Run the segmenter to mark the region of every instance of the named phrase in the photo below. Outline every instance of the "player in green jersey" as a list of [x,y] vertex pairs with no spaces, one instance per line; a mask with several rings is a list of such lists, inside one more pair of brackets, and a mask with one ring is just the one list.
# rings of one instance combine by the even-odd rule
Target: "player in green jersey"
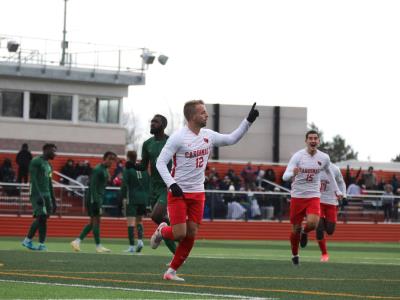
[[103,162],[97,165],[93,170],[89,180],[89,187],[85,194],[85,202],[88,214],[90,217],[90,223],[85,226],[78,238],[71,242],[71,245],[74,251],[80,251],[80,244],[90,231],[93,231],[93,234],[96,246],[96,252],[100,253],[105,252],[110,252],[110,250],[102,246],[100,242],[100,227],[102,211],[102,207],[106,185],[109,179],[109,174],[108,170],[116,160],[116,154],[108,150],[103,156]]
[[[167,214],[167,188],[156,167],[156,162],[158,157],[168,138],[164,131],[167,126],[167,120],[163,115],[157,114],[151,119],[150,132],[153,136],[144,142],[142,148],[142,159],[140,164],[134,165],[137,170],[145,171],[150,165],[150,195],[149,202],[152,207],[151,219],[158,225],[165,221],[169,225],[169,220]],[[176,248],[175,242],[170,240],[164,240],[166,245],[174,255]],[[171,168],[171,162],[168,167]]]
[[[27,248],[33,250],[48,250],[44,243],[46,238],[47,226],[47,220],[51,213],[55,214],[56,208],[56,203],[52,183],[52,168],[48,161],[55,159],[57,147],[53,144],[45,144],[43,147],[43,155],[36,157],[31,161],[29,166],[30,182],[30,200],[32,205],[33,215],[35,219],[32,224],[25,239],[23,240],[22,245]],[[39,233],[39,244],[37,247],[33,245],[32,239],[38,229]]]
[[[144,230],[142,220],[143,217],[146,213],[146,208],[148,204],[149,178],[147,171],[141,171],[134,169],[137,157],[136,151],[128,151],[127,155],[128,161],[127,159],[126,167],[123,172],[123,180],[121,188],[121,196],[123,200],[123,207],[125,215],[127,218],[129,244],[129,248],[125,252],[135,253],[136,252],[141,252],[143,245],[143,232]],[[136,225],[138,240],[136,248],[134,245],[134,229]]]

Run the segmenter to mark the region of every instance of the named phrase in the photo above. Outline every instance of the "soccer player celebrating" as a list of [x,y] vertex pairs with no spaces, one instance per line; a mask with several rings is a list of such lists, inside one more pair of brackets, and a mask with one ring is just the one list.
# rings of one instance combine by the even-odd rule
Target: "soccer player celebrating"
[[[142,148],[142,159],[140,164],[135,165],[135,169],[143,171],[147,169],[150,164],[150,194],[149,203],[152,208],[151,219],[158,225],[164,222],[169,224],[169,220],[167,214],[167,188],[156,167],[156,162],[160,153],[167,141],[168,137],[164,132],[164,131],[167,126],[167,120],[163,115],[157,114],[151,119],[150,132],[153,136],[144,142]],[[174,240],[165,240],[165,243],[169,250],[174,254],[176,250],[176,246]]]
[[[48,161],[55,159],[57,147],[53,144],[45,144],[42,149],[44,153],[40,156],[36,157],[31,161],[29,166],[30,184],[30,200],[32,205],[34,220],[25,239],[23,240],[22,245],[31,250],[36,250],[45,251],[47,248],[44,243],[46,239],[47,227],[47,220],[51,213],[55,214],[56,208],[56,203],[52,183],[52,168]],[[39,233],[39,244],[37,247],[33,245],[32,239],[38,229]]]
[[[132,253],[141,251],[144,245],[142,240],[143,238],[143,230],[142,217],[145,216],[148,197],[148,193],[149,181],[147,171],[138,171],[134,169],[137,157],[136,151],[128,151],[127,155],[128,159],[126,166],[123,172],[123,180],[121,188],[121,197],[123,197],[123,205],[127,219],[129,247],[126,251]],[[134,245],[134,229],[136,225],[137,230],[138,242],[136,248]]]
[[94,238],[96,246],[96,252],[101,253],[106,252],[110,252],[110,250],[102,246],[100,242],[100,224],[102,212],[102,207],[106,185],[109,179],[109,174],[108,170],[116,160],[116,154],[108,150],[103,156],[103,162],[99,164],[94,168],[90,177],[89,187],[85,194],[85,202],[88,214],[90,217],[90,223],[84,227],[79,237],[70,243],[74,251],[80,251],[80,244],[90,231],[93,231]]
[[[320,205],[320,218],[319,223],[316,230],[316,238],[318,242],[322,255],[321,256],[321,262],[326,262],[330,259],[327,251],[326,240],[324,237],[324,232],[331,236],[334,233],[337,221],[338,203],[337,197],[334,191],[333,186],[326,173],[327,172],[321,172],[321,184],[320,188],[321,192]],[[342,175],[339,168],[335,165],[331,163],[330,169],[341,192],[344,198],[346,197],[346,186]]]
[[[325,171],[329,180],[333,185],[333,190],[340,199],[342,194],[341,194],[329,166],[330,166],[330,159],[328,155],[322,152],[317,149],[320,141],[318,132],[311,130],[306,133],[306,148],[298,151],[291,158],[283,175],[283,180],[287,181],[291,179],[293,180],[291,191],[290,214],[290,221],[292,225],[292,230],[290,238],[292,254],[292,261],[295,266],[299,266],[299,254],[298,256],[299,242],[302,248],[306,247],[308,239],[308,232],[314,230],[319,222],[320,208],[320,173],[323,169]],[[301,224],[306,215],[306,225],[302,228]]]
[[[194,244],[195,237],[202,220],[205,198],[204,186],[205,170],[211,150],[213,146],[223,146],[235,144],[241,139],[260,113],[255,108],[256,102],[252,107],[247,118],[242,121],[238,128],[229,134],[221,134],[205,128],[208,116],[204,102],[200,100],[193,100],[184,104],[184,115],[187,121],[187,125],[173,134],[169,139],[161,152],[156,165],[161,176],[170,190],[168,194],[168,212],[172,227],[162,222],[152,236],[150,242],[153,249],[157,248],[162,239],[179,240],[179,244],[170,266],[163,276],[165,280],[185,281],[175,273],[188,256]],[[173,166],[170,174],[167,165],[173,157]]]

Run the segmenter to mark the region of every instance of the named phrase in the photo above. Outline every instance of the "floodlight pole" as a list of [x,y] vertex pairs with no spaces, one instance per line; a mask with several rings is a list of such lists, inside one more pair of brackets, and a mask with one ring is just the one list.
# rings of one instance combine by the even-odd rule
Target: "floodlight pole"
[[61,66],[64,66],[65,64],[65,60],[67,44],[66,37],[66,19],[67,5],[67,1],[69,0],[64,0],[64,24],[63,33],[62,50],[62,55],[60,63]]

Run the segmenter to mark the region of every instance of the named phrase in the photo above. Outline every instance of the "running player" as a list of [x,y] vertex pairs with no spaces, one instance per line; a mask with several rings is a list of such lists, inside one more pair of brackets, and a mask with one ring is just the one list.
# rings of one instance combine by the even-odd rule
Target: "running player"
[[[23,246],[31,250],[39,250],[43,251],[48,249],[45,244],[47,229],[47,220],[50,216],[50,214],[56,212],[56,203],[52,183],[52,168],[48,161],[55,159],[57,147],[53,144],[45,144],[42,149],[44,153],[40,156],[36,157],[31,161],[29,166],[30,184],[30,201],[32,205],[33,215],[35,219],[32,224],[26,237],[22,243]],[[34,247],[32,240],[37,230],[39,231],[39,245]]]
[[[152,208],[151,219],[158,225],[164,222],[169,224],[169,221],[167,213],[167,188],[156,167],[156,162],[160,153],[167,141],[168,137],[164,132],[164,131],[167,126],[167,120],[163,115],[157,114],[151,119],[150,132],[153,136],[144,142],[142,148],[142,162],[134,167],[138,170],[145,171],[150,167],[150,194],[149,203]],[[176,250],[176,246],[174,240],[165,240],[165,243],[169,250],[174,254]],[[170,162],[169,167],[170,169]]]
[[[202,220],[205,198],[204,186],[205,170],[212,147],[236,144],[248,130],[259,114],[254,103],[247,118],[243,120],[238,128],[229,134],[221,134],[205,128],[208,116],[204,102],[200,100],[193,100],[184,104],[184,115],[187,121],[187,125],[173,134],[168,140],[157,161],[157,169],[170,190],[168,194],[168,212],[172,227],[162,222],[152,236],[150,242],[153,249],[157,248],[162,239],[179,240],[179,244],[170,266],[163,276],[165,280],[185,281],[177,276],[176,272],[188,256],[194,244],[195,237]],[[173,167],[170,174],[167,165],[173,157]]]
[[93,234],[96,246],[96,252],[101,253],[106,252],[110,252],[110,250],[102,246],[100,242],[100,226],[102,211],[102,207],[106,185],[109,179],[109,174],[108,170],[116,160],[116,154],[108,150],[103,156],[103,162],[99,164],[94,168],[90,177],[89,187],[85,194],[85,201],[88,214],[90,217],[90,223],[85,226],[78,238],[71,242],[71,245],[74,251],[80,251],[80,244],[90,231],[93,231]]
[[[308,233],[316,228],[319,221],[320,209],[320,171],[325,170],[329,180],[333,184],[332,189],[340,199],[342,194],[340,192],[330,168],[330,159],[328,155],[322,152],[317,149],[320,141],[318,132],[311,130],[306,133],[306,148],[298,151],[291,158],[283,175],[283,181],[293,180],[291,192],[290,213],[290,221],[292,225],[292,230],[290,238],[292,254],[292,262],[295,266],[299,266],[299,257],[298,253],[299,243],[302,248],[306,247],[308,239]],[[302,229],[302,221],[306,215],[306,224]]]
[[[339,204],[331,183],[326,173],[327,172],[321,172],[321,184],[320,213],[320,219],[316,231],[316,238],[318,242],[322,255],[321,256],[321,262],[326,262],[330,259],[327,251],[326,240],[324,237],[324,232],[331,236],[334,233],[337,221],[338,205]],[[339,168],[336,165],[332,164],[330,166],[331,171],[334,176],[336,182],[344,198],[346,197],[346,186],[342,175]]]
[[[121,188],[121,197],[123,197],[123,205],[127,222],[128,230],[129,248],[125,251],[130,253],[141,252],[144,245],[143,242],[143,226],[142,219],[146,212],[146,208],[148,199],[149,181],[147,171],[139,171],[134,169],[137,157],[136,151],[128,151],[127,156],[128,160],[126,164],[126,167],[123,172],[123,180]],[[136,226],[138,239],[137,245],[135,248],[134,233],[135,226]]]

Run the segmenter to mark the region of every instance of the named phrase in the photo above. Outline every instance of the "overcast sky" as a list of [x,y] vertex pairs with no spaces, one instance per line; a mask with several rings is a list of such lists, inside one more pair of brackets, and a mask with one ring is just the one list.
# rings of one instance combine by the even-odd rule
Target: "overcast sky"
[[[358,152],[360,160],[388,161],[400,153],[399,120],[400,108],[400,1],[339,0],[333,1],[200,0],[161,0],[157,1],[115,0],[68,0],[67,40],[141,47],[164,53],[170,57],[167,65],[152,64],[147,73],[147,82],[145,86],[131,88],[128,109],[145,102],[146,120],[155,112],[168,111],[168,107],[180,111],[185,100],[202,99],[209,103],[238,104],[252,104],[255,100],[259,105],[308,107],[308,122],[313,122],[324,132],[325,138],[329,140],[338,133]],[[64,0],[5,0],[0,2],[0,34],[30,36],[54,39],[62,39],[63,13]]]

